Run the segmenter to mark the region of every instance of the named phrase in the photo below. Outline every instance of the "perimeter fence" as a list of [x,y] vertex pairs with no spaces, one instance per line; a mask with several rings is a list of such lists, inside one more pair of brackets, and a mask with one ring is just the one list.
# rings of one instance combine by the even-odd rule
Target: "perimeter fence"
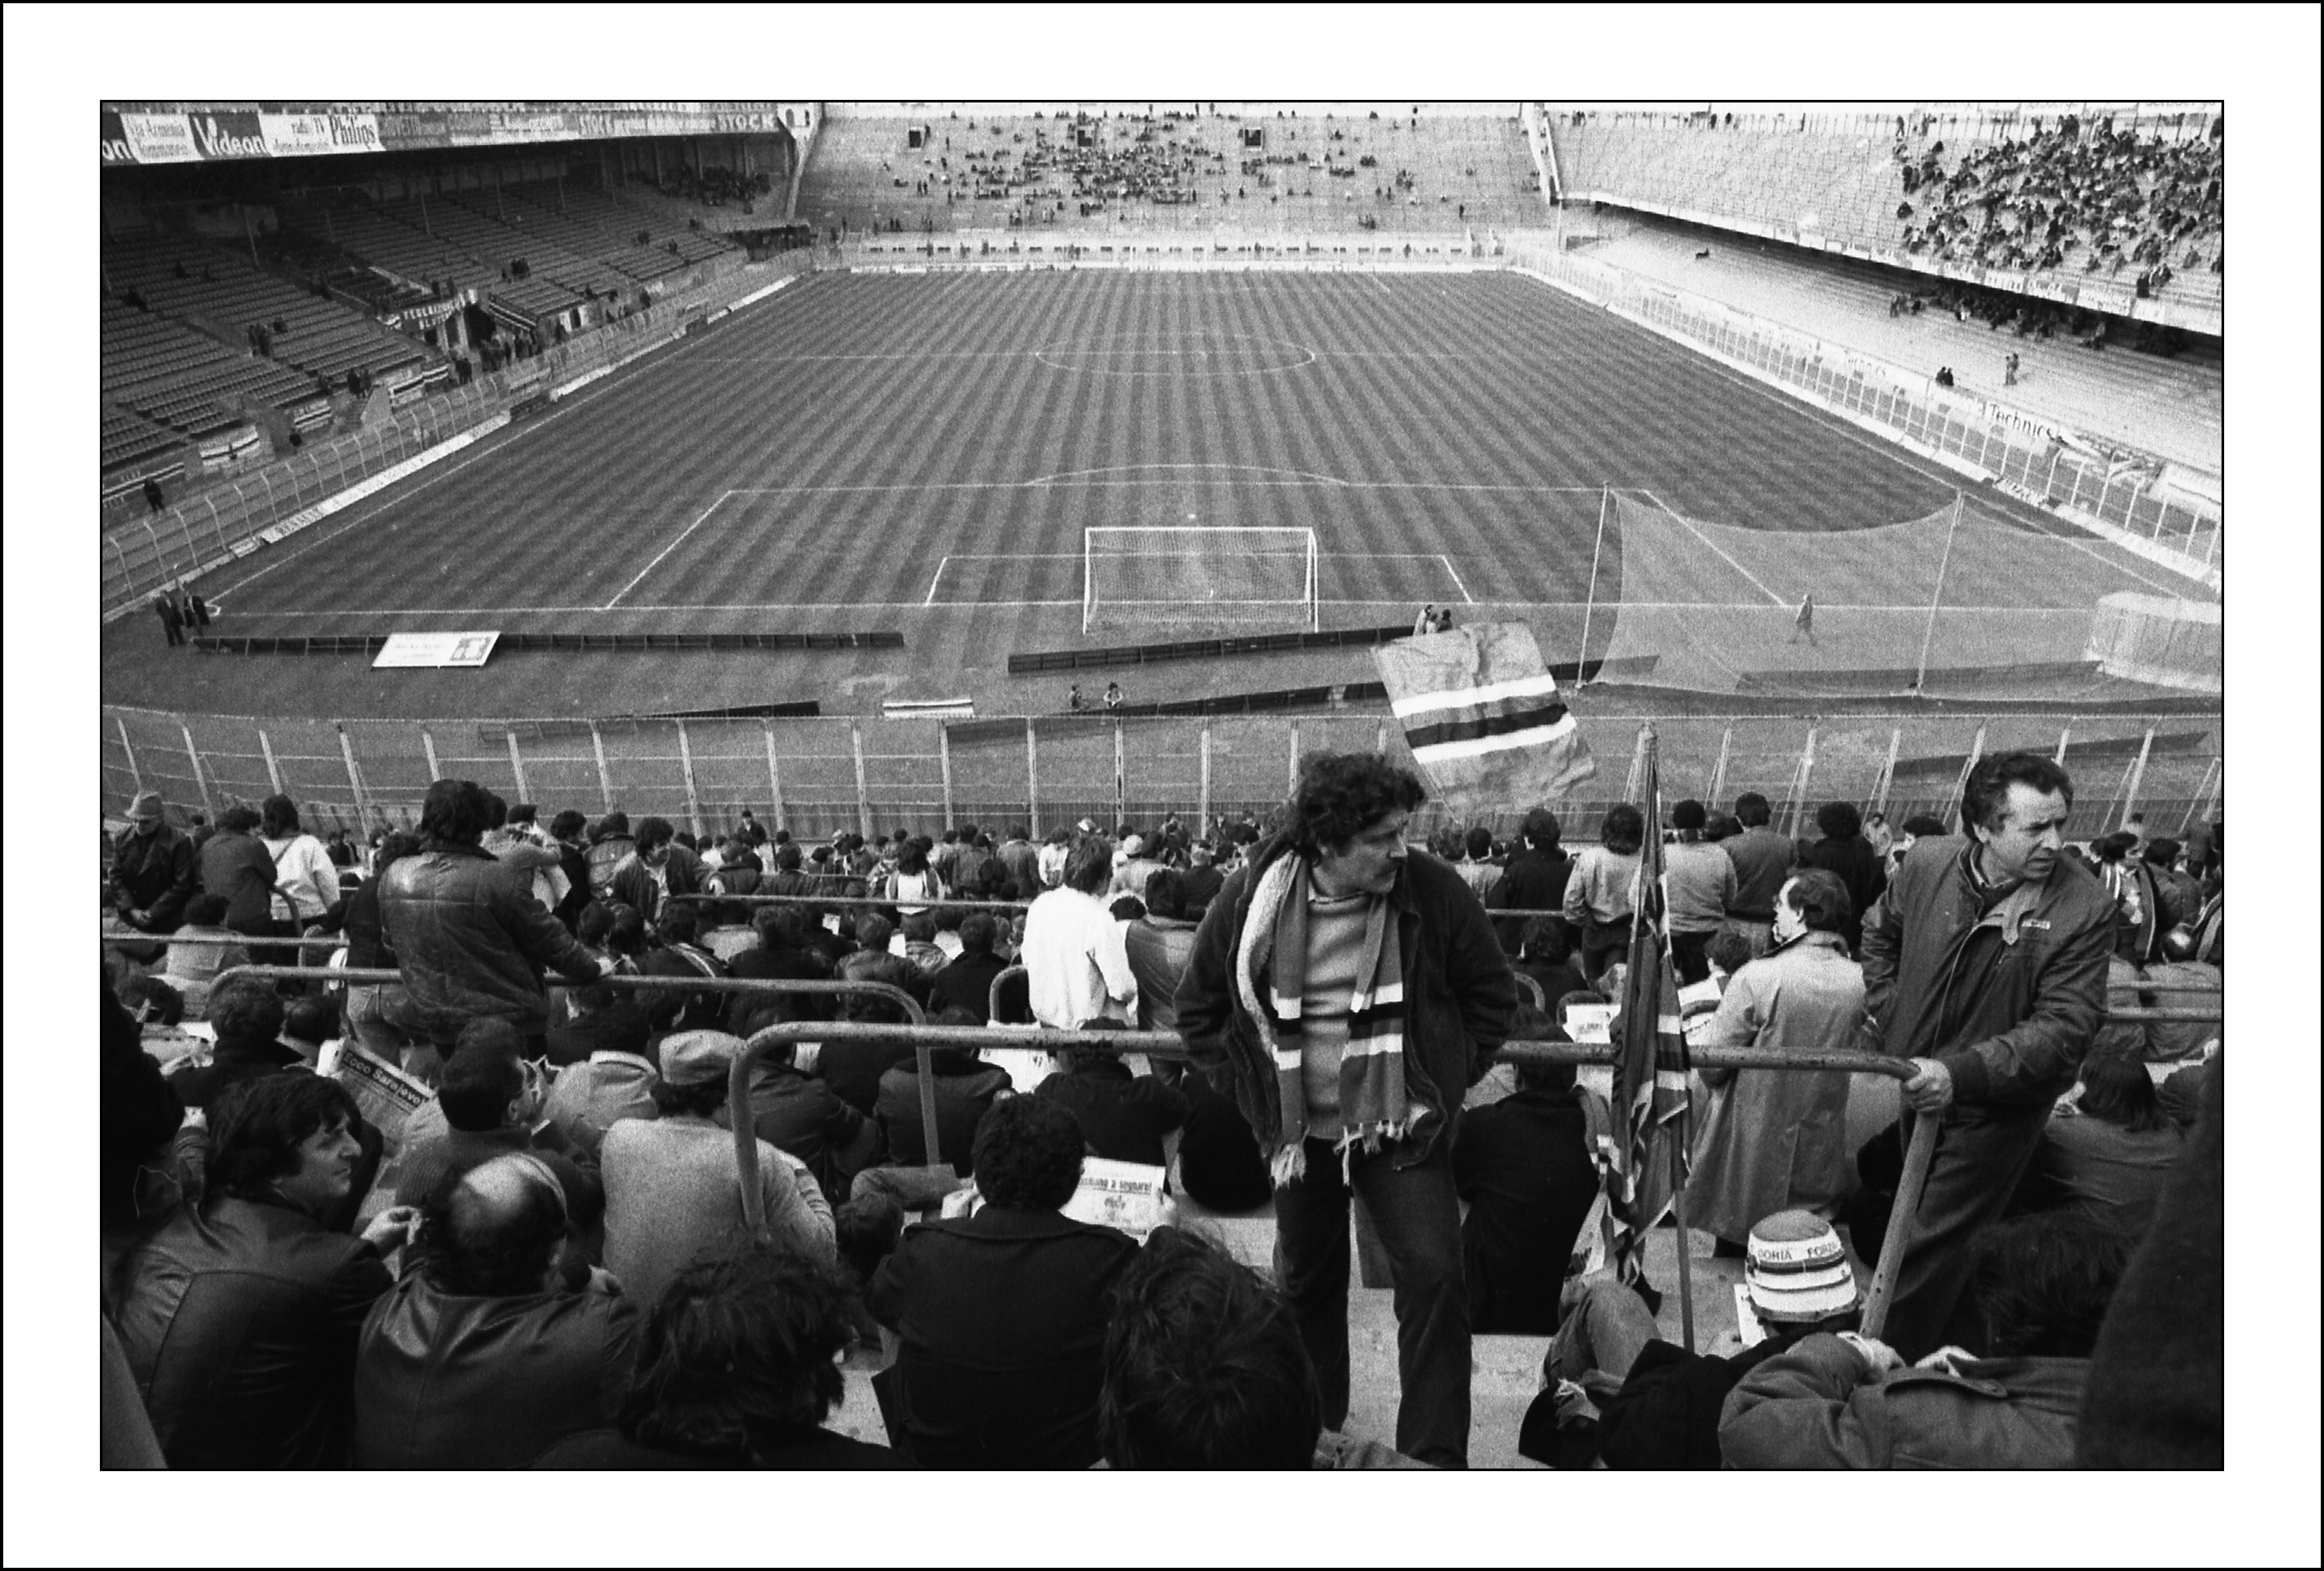
[[[1299,758],[1311,751],[1377,751],[1410,765],[1401,730],[1386,713],[1213,718],[1065,716],[961,721],[873,718],[376,721],[219,716],[104,707],[103,804],[115,813],[139,790],[159,791],[174,817],[287,793],[311,827],[412,826],[430,780],[471,777],[513,803],[665,817],[700,834],[733,826],[742,809],[799,837],[958,824],[1050,826],[1268,812],[1284,801]],[[1554,806],[1576,839],[1592,835],[1606,807],[1636,797],[1638,728],[1655,725],[1665,801],[1692,796],[1727,807],[1746,790],[1767,796],[1779,829],[1807,834],[1821,803],[1845,799],[1898,821],[1914,813],[1950,815],[1969,762],[1992,751],[2030,749],[2063,759],[2078,787],[2071,834],[2095,836],[2138,811],[2158,834],[2216,815],[2223,787],[2219,721],[2212,715],[1668,716],[1631,713],[1581,715],[1599,773]],[[1432,802],[1416,816],[1420,831],[1479,822],[1512,833],[1533,802],[1456,817]]]

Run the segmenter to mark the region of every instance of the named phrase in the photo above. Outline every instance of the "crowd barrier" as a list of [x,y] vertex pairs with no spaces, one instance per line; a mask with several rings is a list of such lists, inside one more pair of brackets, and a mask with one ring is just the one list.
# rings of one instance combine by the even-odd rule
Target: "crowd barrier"
[[336,440],[313,445],[235,482],[202,491],[163,512],[133,520],[103,535],[100,606],[108,618],[140,609],[154,592],[287,537],[362,482],[379,479],[449,440],[472,433],[496,418],[528,414],[579,378],[598,376],[649,350],[677,340],[781,279],[812,270],[803,251],[744,267],[489,374],[418,400]]
[[[1410,764],[1403,731],[1386,713],[1304,714],[1287,717],[1040,717],[961,721],[876,717],[693,719],[347,721],[190,715],[107,705],[103,711],[102,787],[108,807],[156,790],[175,816],[289,794],[311,828],[412,827],[429,782],[471,777],[512,802],[665,817],[699,835],[733,827],[742,808],[806,841],[836,831],[1024,824],[1035,833],[1084,818],[1145,824],[1173,813],[1195,822],[1280,805],[1302,756],[1318,750],[1377,752]],[[1768,796],[1779,831],[1809,833],[1818,804],[1845,799],[1900,822],[1913,813],[1951,814],[1969,764],[1987,753],[2026,749],[2060,759],[2077,785],[2071,836],[2094,837],[2142,812],[2153,832],[2176,833],[2216,814],[2224,788],[2218,720],[2206,715],[2069,714],[1655,715],[1578,712],[1599,773],[1553,805],[1573,837],[1590,831],[1608,806],[1637,798],[1637,727],[1651,719],[1659,735],[1663,797],[1728,804],[1745,790]],[[1511,803],[1456,815],[1432,801],[1415,817],[1416,835],[1480,822],[1506,837],[1536,803]]]

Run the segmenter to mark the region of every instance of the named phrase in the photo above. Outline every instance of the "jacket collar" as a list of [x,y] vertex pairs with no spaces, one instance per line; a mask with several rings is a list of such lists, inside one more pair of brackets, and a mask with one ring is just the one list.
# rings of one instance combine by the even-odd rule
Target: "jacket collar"
[[1847,941],[1837,932],[1809,930],[1773,948],[1769,954],[1821,949],[1837,951],[1845,956]]
[[1038,1238],[1064,1236],[1087,1230],[1090,1226],[1070,1218],[1058,1210],[1025,1208],[986,1204],[967,1217],[952,1219],[936,1225],[974,1236],[1001,1238]]
[[642,1055],[620,1050],[603,1049],[592,1052],[587,1061],[593,1064],[620,1064],[639,1070],[649,1075],[659,1075],[656,1065]]

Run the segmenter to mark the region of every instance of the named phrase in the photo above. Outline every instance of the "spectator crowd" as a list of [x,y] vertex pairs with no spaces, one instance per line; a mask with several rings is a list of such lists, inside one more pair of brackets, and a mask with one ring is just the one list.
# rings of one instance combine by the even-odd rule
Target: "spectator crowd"
[[[1809,841],[1777,832],[1764,797],[1673,804],[1666,825],[1620,804],[1575,856],[1545,808],[1505,845],[1487,825],[1406,844],[1419,780],[1374,755],[1314,756],[1270,821],[846,834],[808,847],[751,815],[699,838],[655,817],[550,815],[456,779],[433,784],[414,831],[317,838],[281,795],[180,828],[142,793],[107,857],[99,1148],[107,1464],[212,1467],[1233,1467],[1466,1465],[1473,1334],[1551,1338],[1520,1449],[1559,1466],[2052,1465],[2093,1459],[2217,1462],[2218,1392],[2151,1278],[2218,1242],[2192,1190],[2217,1182],[2220,1028],[2202,1020],[2109,1021],[2109,1011],[2218,992],[2224,958],[2219,828],[2152,839],[2136,822],[2083,848],[2062,840],[2072,783],[2047,759],[2010,754],[1971,771],[1960,828],[1824,804]],[[1790,1055],[1865,1048],[1912,1061],[1898,1125],[1851,1151],[1844,1072],[1704,1070],[1693,1087],[1692,1222],[1743,1264],[1757,1337],[1717,1356],[1657,1337],[1658,1291],[1596,1257],[1609,1109],[1572,1064],[1491,1064],[1503,1042],[1566,1042],[1591,1006],[1619,1005],[1651,836],[1692,1042]],[[1350,1220],[1395,1279],[1401,1401],[1394,1447],[1348,1438]],[[1178,1033],[1184,1054],[1121,1054],[1089,1036],[1036,1064],[953,1038],[933,1051],[816,1026],[931,1022]],[[1858,1271],[1877,1254],[1913,1124],[1941,1128],[1884,1338],[1858,1334]],[[1142,1237],[1074,1214],[1093,1160],[1154,1172],[1164,1196]],[[1196,1218],[1273,1208],[1275,1272],[1242,1264]],[[868,1364],[887,1447],[835,1433],[843,1357]],[[730,1086],[749,1038],[793,1025],[746,1078],[750,1132],[731,1127]]]

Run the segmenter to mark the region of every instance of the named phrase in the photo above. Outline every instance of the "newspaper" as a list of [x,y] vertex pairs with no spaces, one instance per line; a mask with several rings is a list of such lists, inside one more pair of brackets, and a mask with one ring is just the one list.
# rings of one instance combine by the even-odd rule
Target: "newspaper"
[[352,1042],[342,1043],[333,1076],[349,1091],[364,1118],[381,1130],[392,1148],[401,1142],[402,1129],[410,1114],[433,1094],[425,1084]]
[[1162,1167],[1123,1162],[1092,1157],[1084,1160],[1080,1184],[1074,1197],[1063,1209],[1065,1215],[1077,1221],[1115,1227],[1142,1244],[1160,1220],[1166,1170]]

